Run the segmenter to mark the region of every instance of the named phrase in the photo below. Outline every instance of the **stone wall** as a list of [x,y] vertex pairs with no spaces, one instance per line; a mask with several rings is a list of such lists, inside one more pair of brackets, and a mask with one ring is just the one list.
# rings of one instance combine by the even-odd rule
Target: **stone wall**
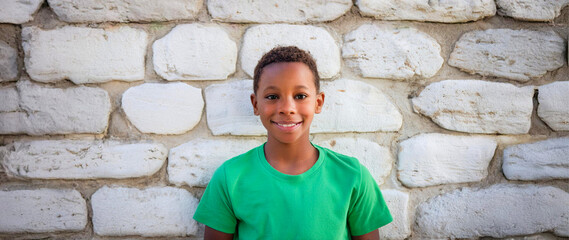
[[69,0],[5,0],[0,8],[0,197],[0,238],[36,239],[40,238],[71,239],[162,238],[194,239],[203,235],[203,227],[190,218],[214,170],[226,159],[263,143],[265,131],[251,109],[248,96],[252,91],[252,71],[260,55],[277,45],[297,45],[315,56],[327,98],[323,113],[314,117],[312,142],[359,158],[380,185],[395,220],[380,231],[384,239],[482,238],[549,239],[569,237],[569,70],[567,63],[567,42],[569,28],[569,1],[484,0],[420,1],[336,0],[332,1],[158,0],[77,1]]

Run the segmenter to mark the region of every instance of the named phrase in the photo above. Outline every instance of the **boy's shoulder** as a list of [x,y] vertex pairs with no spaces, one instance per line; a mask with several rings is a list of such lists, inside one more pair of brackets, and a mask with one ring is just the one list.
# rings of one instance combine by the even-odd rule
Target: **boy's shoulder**
[[223,163],[220,167],[221,168],[229,169],[240,168],[248,165],[252,163],[254,159],[258,157],[259,152],[258,154],[259,149],[262,149],[263,145],[264,144],[261,145],[253,148],[244,153],[238,155],[231,158]]
[[361,165],[358,159],[357,158],[339,153],[325,147],[317,146],[319,145],[314,145],[324,157],[325,161],[329,162],[330,164],[337,165],[340,167],[344,168],[346,170],[350,170],[358,172],[362,171],[361,170]]

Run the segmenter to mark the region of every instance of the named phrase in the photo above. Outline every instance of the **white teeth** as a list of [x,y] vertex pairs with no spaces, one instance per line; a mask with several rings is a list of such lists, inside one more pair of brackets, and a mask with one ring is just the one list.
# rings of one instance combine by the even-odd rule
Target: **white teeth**
[[279,126],[286,127],[292,127],[296,125],[297,124],[278,124]]

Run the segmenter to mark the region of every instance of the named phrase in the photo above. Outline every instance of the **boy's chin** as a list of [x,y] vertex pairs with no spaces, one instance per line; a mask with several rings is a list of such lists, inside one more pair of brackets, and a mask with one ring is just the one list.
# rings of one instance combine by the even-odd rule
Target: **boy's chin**
[[268,137],[268,141],[274,141],[283,144],[295,144],[303,142],[309,142],[309,135],[303,135],[293,134],[273,135],[269,134]]

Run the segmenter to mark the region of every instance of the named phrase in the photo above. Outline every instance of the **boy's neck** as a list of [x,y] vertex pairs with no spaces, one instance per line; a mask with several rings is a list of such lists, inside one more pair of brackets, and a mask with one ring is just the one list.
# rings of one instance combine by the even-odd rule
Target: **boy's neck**
[[264,147],[265,157],[268,163],[279,172],[290,175],[299,175],[309,170],[314,165],[318,158],[319,153],[317,149],[311,144],[309,140],[289,144],[273,141],[269,138]]

